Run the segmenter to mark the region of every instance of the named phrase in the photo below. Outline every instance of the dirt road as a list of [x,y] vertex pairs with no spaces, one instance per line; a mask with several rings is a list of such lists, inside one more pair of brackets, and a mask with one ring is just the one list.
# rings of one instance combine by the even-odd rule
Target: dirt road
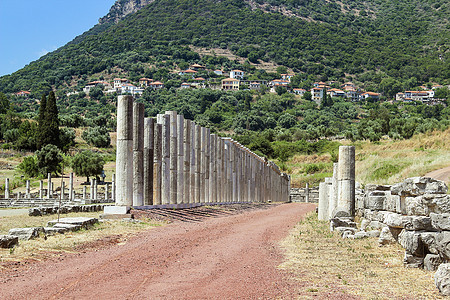
[[234,215],[206,219],[201,222],[176,222],[167,226],[153,229],[132,238],[124,244],[78,253],[64,254],[59,257],[28,265],[18,266],[16,270],[2,270],[0,277],[0,299],[275,299],[292,299],[297,295],[295,282],[283,271],[277,269],[283,258],[278,243],[308,211],[315,209],[315,205],[290,203]]
[[429,177],[446,182],[450,182],[450,166],[445,168],[444,168],[433,171],[425,175],[425,177]]

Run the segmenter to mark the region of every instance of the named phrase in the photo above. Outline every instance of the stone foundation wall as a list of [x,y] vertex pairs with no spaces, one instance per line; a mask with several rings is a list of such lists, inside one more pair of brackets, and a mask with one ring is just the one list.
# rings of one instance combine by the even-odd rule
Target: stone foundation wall
[[318,203],[319,199],[319,188],[317,187],[312,187],[314,188],[309,188],[309,201],[305,201],[307,200],[307,189],[305,188],[291,188],[290,191],[290,201],[293,202],[301,202]]

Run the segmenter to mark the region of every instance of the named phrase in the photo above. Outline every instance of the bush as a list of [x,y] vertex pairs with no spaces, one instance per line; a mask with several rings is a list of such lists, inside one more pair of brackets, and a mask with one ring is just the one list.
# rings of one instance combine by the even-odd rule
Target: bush
[[18,166],[19,171],[20,171],[29,177],[37,177],[39,173],[38,167],[37,164],[37,160],[35,156],[28,156],[24,158],[24,159]]
[[39,173],[45,176],[49,173],[57,174],[63,170],[61,164],[63,160],[63,157],[58,147],[52,144],[47,144],[40,150],[36,152],[37,166]]
[[98,175],[103,171],[104,163],[103,157],[99,154],[92,151],[84,151],[77,154],[73,157],[71,166],[72,166],[74,173],[78,176],[86,176],[89,183],[89,176],[93,176]]
[[109,147],[111,142],[110,136],[108,131],[105,127],[95,126],[97,127],[87,129],[83,132],[82,137],[87,143],[92,145],[96,147]]

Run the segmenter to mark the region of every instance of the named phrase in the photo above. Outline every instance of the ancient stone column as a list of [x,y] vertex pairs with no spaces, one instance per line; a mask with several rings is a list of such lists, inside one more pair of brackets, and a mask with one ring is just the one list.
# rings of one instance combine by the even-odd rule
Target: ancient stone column
[[319,193],[318,214],[318,219],[321,220],[328,220],[328,208],[329,200],[328,187],[326,182],[322,182],[320,183],[319,184]]
[[204,193],[205,203],[210,203],[211,201],[209,197],[210,183],[210,153],[211,149],[210,144],[211,140],[210,139],[210,129],[205,127],[202,133],[205,136],[202,136],[202,137],[205,143],[204,148]]
[[153,205],[153,179],[154,173],[153,169],[154,165],[154,118],[145,118],[144,121],[144,160],[143,164],[144,170],[144,181],[143,185],[144,193],[144,205]]
[[161,198],[162,204],[170,204],[170,116],[165,114],[163,115],[158,115],[159,117],[158,123],[162,124],[162,167],[161,174],[162,172],[161,183]]
[[333,168],[332,187],[332,193],[330,196],[330,198],[328,210],[328,216],[330,219],[333,218],[335,212],[337,207],[338,191],[338,163],[333,163]]
[[206,189],[206,174],[205,176],[206,168],[206,145],[207,141],[206,136],[206,128],[204,127],[200,127],[201,142],[200,155],[200,201],[201,203],[205,203],[206,197],[205,193]]
[[61,183],[60,199],[62,200],[66,199],[64,197],[65,183],[63,180]]
[[309,200],[309,183],[306,183],[305,192],[305,202],[307,203],[311,202]]
[[223,183],[222,179],[223,169],[223,143],[221,138],[217,136],[217,142],[216,146],[217,158],[216,157],[217,163],[217,175],[216,182],[217,198],[216,202],[218,203],[222,203],[223,201],[222,190],[223,192]]
[[83,193],[82,197],[83,195],[83,200],[86,200],[87,198],[87,187],[85,186],[83,186]]
[[144,103],[133,103],[133,206],[142,206],[144,203],[144,113]]
[[115,196],[116,200],[115,202],[117,206],[129,206],[133,205],[133,127],[133,96],[122,95],[118,96],[117,113],[117,143],[116,166],[116,187]]
[[177,198],[176,204],[186,203],[185,196],[185,189],[184,185],[185,185],[184,155],[185,155],[184,148],[184,141],[185,143],[184,134],[185,133],[184,126],[185,126],[184,117],[181,115],[177,115],[177,153],[178,157],[177,162],[177,194],[176,198]]
[[338,176],[338,191],[337,206],[335,214],[334,212],[334,217],[347,217],[354,218],[355,214],[355,146],[340,146],[339,149]]
[[197,146],[196,138],[197,134],[196,133],[197,131],[196,126],[194,122],[191,122],[191,139],[190,146],[191,144],[190,165],[190,202],[188,203],[196,203],[197,192],[196,191],[196,163],[197,155],[196,144]]
[[50,199],[52,198],[52,186],[51,177],[51,173],[48,173],[48,177],[47,192],[47,198]]
[[216,175],[216,166],[217,160],[216,156],[217,144],[217,135],[211,133],[210,138],[210,162],[209,183],[209,200],[212,204],[217,202],[217,198],[216,194],[217,190]]
[[116,187],[115,180],[115,174],[112,174],[112,181],[111,194],[111,198],[112,202],[115,202],[116,197],[115,196],[115,191]]
[[95,186],[94,181],[94,179],[91,179],[90,184],[90,200],[93,200],[94,198],[94,184]]
[[195,203],[199,203],[202,201],[201,194],[201,176],[202,150],[201,152],[202,144],[202,130],[201,126],[195,125]]
[[74,174],[71,172],[69,175],[69,201],[73,201],[74,197],[74,192],[73,188],[74,182]]
[[169,167],[170,171],[169,186],[170,186],[169,193],[169,204],[177,204],[177,197],[178,195],[177,190],[178,178],[177,174],[178,170],[178,138],[177,117],[177,113],[174,111],[166,111],[166,115],[170,116],[169,117],[170,130],[169,153]]
[[44,198],[43,195],[43,185],[44,187],[43,183],[43,180],[40,180],[39,183],[39,199],[43,199]]
[[153,172],[153,205],[161,205],[162,197],[161,199],[162,185],[161,187],[162,181],[162,141],[162,124],[155,124],[154,129],[154,149]]
[[183,203],[191,203],[191,174],[190,170],[191,164],[191,131],[192,133],[191,125],[191,121],[186,119],[184,122],[183,146],[183,165],[184,187],[184,198]]
[[5,199],[9,199],[10,197],[10,191],[9,182],[9,178],[6,178],[5,181]]
[[108,192],[109,186],[110,185],[106,183],[104,189],[104,200],[108,200],[108,196],[109,190]]
[[29,195],[31,194],[30,191],[30,181],[28,180],[26,180],[26,196],[24,196],[28,199],[30,199],[31,196]]

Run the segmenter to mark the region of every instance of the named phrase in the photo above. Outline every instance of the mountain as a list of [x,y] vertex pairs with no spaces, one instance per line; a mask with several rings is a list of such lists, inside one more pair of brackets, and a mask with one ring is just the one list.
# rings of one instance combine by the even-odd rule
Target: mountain
[[340,1],[318,0],[153,0],[119,0],[113,6],[107,16],[100,19],[100,23],[68,44],[30,64],[17,72],[0,78],[0,91],[6,93],[30,90],[39,97],[39,93],[50,88],[68,91],[92,78],[121,75],[137,78],[143,75],[151,75],[161,69],[160,80],[170,79],[170,71],[189,63],[200,62],[211,68],[229,68],[236,66],[235,62],[222,59],[218,55],[198,56],[199,48],[226,50],[253,63],[240,66],[249,70],[257,69],[261,63],[270,61],[291,68],[294,72],[314,76],[323,80],[356,79],[372,89],[394,89],[414,87],[421,83],[435,82],[448,83],[450,79],[450,4],[444,0],[369,0],[344,0]]

